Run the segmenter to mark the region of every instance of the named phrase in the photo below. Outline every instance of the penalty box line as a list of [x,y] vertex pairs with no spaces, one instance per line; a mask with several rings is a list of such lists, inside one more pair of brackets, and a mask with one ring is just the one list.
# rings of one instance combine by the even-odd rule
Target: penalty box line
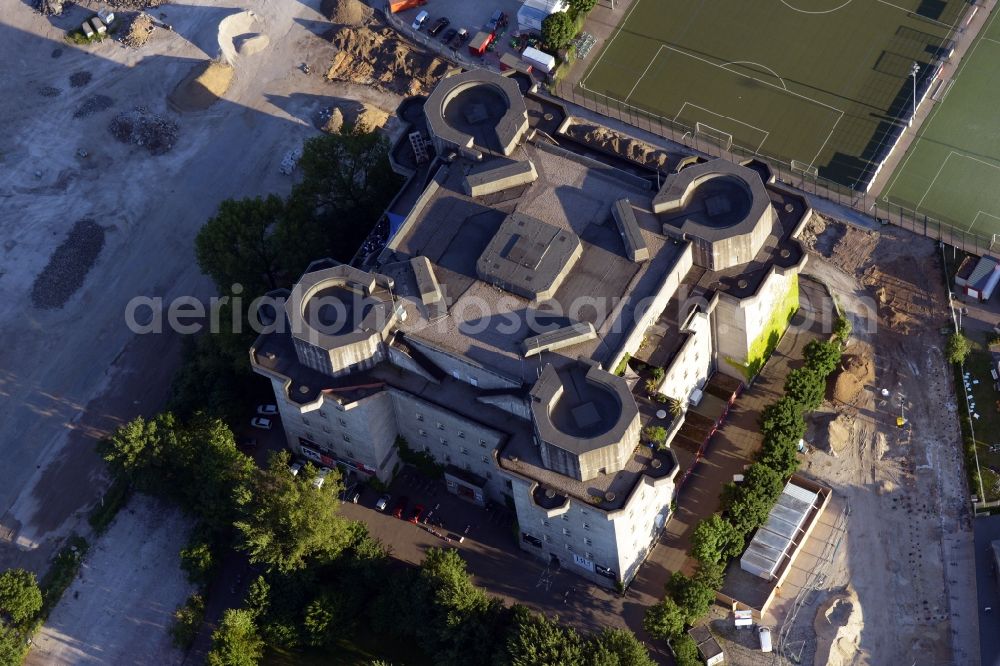
[[[837,118],[820,147],[809,163],[809,167],[813,167],[819,156],[825,148],[840,122],[845,115],[844,111],[830,105],[762,79],[730,69],[724,64],[719,64],[677,48],[663,44],[659,48],[624,100],[610,99],[627,105],[630,98],[651,68],[664,49],[669,50],[725,71],[730,74],[742,77],[770,87],[778,91],[828,109],[838,114]],[[752,127],[752,126],[737,120],[736,122]],[[754,128],[760,132],[760,128]],[[783,80],[778,76],[778,80]]]
[[685,101],[676,115],[674,116],[673,121],[676,125],[678,122],[678,118],[682,116],[685,108],[689,106],[700,110],[719,118],[730,120],[758,132],[763,134],[763,138],[756,148],[755,153],[760,154],[762,147],[769,136],[770,132],[761,128],[755,126],[732,117],[723,115],[688,101]]

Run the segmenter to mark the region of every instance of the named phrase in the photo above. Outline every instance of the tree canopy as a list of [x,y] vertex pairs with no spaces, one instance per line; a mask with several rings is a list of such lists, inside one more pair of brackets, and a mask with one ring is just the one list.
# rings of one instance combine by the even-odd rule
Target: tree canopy
[[578,634],[572,629],[563,626],[538,614],[533,613],[522,607],[517,607],[515,611],[514,625],[515,633],[508,643],[512,666],[584,666],[585,662],[582,642]]
[[258,197],[239,200],[228,199],[221,202],[215,215],[206,222],[197,235],[195,241],[196,258],[202,271],[211,277],[222,294],[230,293],[234,285],[241,285],[242,292],[252,297],[278,287],[283,267],[280,260],[281,250],[276,240],[276,233],[285,215],[285,202],[275,194],[264,198]]
[[311,559],[328,559],[336,556],[348,546],[351,534],[348,522],[339,515],[337,497],[340,487],[338,472],[331,471],[321,488],[316,488],[311,481],[315,474],[310,464],[296,477],[288,471],[289,457],[286,450],[272,456],[266,469],[257,472],[247,490],[239,499],[242,509],[242,518],[234,523],[243,538],[243,545],[253,563],[260,563],[280,572],[287,572],[306,567]]
[[42,595],[34,574],[21,568],[13,568],[0,573],[0,615],[6,615],[14,625],[24,624],[38,613],[42,606]]
[[543,43],[551,49],[560,49],[565,47],[576,35],[576,24],[572,17],[566,12],[558,12],[551,14],[542,21],[542,27],[541,31]]
[[960,332],[955,332],[949,336],[946,346],[946,357],[949,362],[953,364],[963,364],[972,350],[970,341]]
[[208,666],[256,666],[263,655],[264,642],[259,635],[252,612],[244,609],[228,609],[224,614],[221,624],[212,636],[213,644],[207,660]]
[[785,395],[795,401],[806,411],[813,411],[821,405],[824,398],[826,386],[825,375],[821,375],[808,366],[792,370],[788,374],[784,385]]
[[730,559],[741,553],[744,543],[744,538],[732,525],[718,514],[714,514],[710,517],[701,521],[697,526],[692,536],[691,554],[701,562],[717,562]]
[[654,666],[655,662],[650,657],[647,650],[631,631],[614,628],[606,628],[592,637],[585,649],[588,666]]
[[830,375],[838,367],[842,353],[839,345],[835,342],[827,342],[819,340],[812,340],[804,347],[804,356],[807,366],[811,368],[819,375],[824,378]]

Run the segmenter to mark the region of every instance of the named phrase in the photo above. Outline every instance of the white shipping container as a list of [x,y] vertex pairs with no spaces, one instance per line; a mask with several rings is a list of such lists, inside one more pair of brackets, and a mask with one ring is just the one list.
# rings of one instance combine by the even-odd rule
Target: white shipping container
[[556,68],[556,58],[550,55],[532,47],[527,47],[522,53],[522,59],[526,62],[548,74],[550,74]]

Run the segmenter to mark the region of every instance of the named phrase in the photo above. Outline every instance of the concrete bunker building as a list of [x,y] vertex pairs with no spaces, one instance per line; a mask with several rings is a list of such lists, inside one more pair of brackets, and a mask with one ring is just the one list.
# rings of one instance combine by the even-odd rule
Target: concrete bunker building
[[[446,77],[426,100],[424,114],[437,156],[423,190],[384,246],[363,268],[317,260],[302,277],[273,317],[284,326],[260,336],[249,353],[255,371],[271,379],[290,448],[321,465],[341,465],[387,482],[400,470],[400,447],[429,454],[442,466],[448,490],[478,504],[501,501],[516,510],[523,550],[607,586],[630,583],[669,519],[679,465],[668,443],[684,422],[687,406],[717,371],[743,380],[769,339],[784,330],[806,255],[795,238],[812,213],[803,199],[777,186],[764,164],[692,161],[663,184],[561,145],[529,124],[529,103],[515,81],[483,70]],[[636,397],[641,389],[625,377],[630,357],[665,369],[659,391],[681,401],[681,414],[661,420]],[[655,447],[642,442],[642,427],[653,424],[669,430],[667,446]]]

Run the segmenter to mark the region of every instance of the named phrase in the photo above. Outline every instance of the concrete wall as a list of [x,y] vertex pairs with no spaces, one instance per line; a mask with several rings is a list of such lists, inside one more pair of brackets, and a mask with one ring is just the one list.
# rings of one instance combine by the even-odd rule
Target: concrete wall
[[407,342],[418,348],[423,353],[443,371],[455,378],[480,388],[492,389],[517,388],[521,387],[521,382],[488,370],[470,360],[443,351],[421,340],[408,335]]
[[477,398],[478,402],[494,406],[519,418],[526,421],[530,421],[532,417],[529,404],[527,400],[516,395],[506,394],[507,395],[484,396]]
[[494,463],[492,454],[505,438],[502,433],[460,416],[445,408],[423,400],[411,394],[390,388],[399,433],[406,438],[411,450],[427,452],[442,464],[451,464],[483,477],[487,480],[485,493],[496,501],[503,501],[504,481]]
[[377,334],[363,340],[330,350],[306,342],[297,338],[293,338],[297,357],[302,364],[324,374],[335,376],[342,375],[372,367],[383,359],[382,345]]
[[714,313],[715,317],[718,369],[741,379],[745,379],[743,372],[733,364],[745,364],[752,345],[765,329],[772,316],[792,287],[793,281],[797,280],[797,274],[791,270],[783,275],[777,272],[772,273],[767,277],[755,296],[740,300],[725,295],[721,295]]
[[[623,357],[625,353],[634,354],[638,349],[649,327],[660,315],[666,308],[670,300],[677,291],[681,282],[693,265],[692,254],[692,248],[689,243],[665,277],[659,290],[650,302],[649,306],[632,329],[621,348],[614,351],[615,355],[606,370],[613,372]],[[617,312],[614,317],[608,317],[609,322],[617,319]]]
[[381,391],[358,401],[342,405],[333,397],[323,396],[319,407],[304,411],[286,398],[282,383],[272,379],[278,408],[289,446],[297,455],[302,455],[300,438],[311,441],[319,451],[330,456],[357,462],[374,471],[383,483],[391,480],[397,460],[394,444],[398,431],[392,402],[387,392]]
[[701,312],[695,312],[689,320],[688,327],[690,334],[672,363],[665,370],[664,378],[658,390],[665,395],[676,398],[684,402],[690,395],[692,390],[703,386],[712,372],[713,364],[713,354],[710,316]]
[[[520,531],[538,538],[543,543],[540,548],[519,537],[520,548],[547,562],[554,555],[566,569],[604,586],[611,587],[614,581],[590,568],[586,562],[614,570],[625,583],[631,580],[649,552],[669,518],[669,509],[674,493],[673,479],[663,479],[656,483],[645,477],[639,483],[625,507],[610,514],[572,498],[568,499],[568,507],[553,515],[535,504],[532,498],[533,482],[511,475],[514,499]],[[578,562],[574,555],[581,557],[585,562]]]

